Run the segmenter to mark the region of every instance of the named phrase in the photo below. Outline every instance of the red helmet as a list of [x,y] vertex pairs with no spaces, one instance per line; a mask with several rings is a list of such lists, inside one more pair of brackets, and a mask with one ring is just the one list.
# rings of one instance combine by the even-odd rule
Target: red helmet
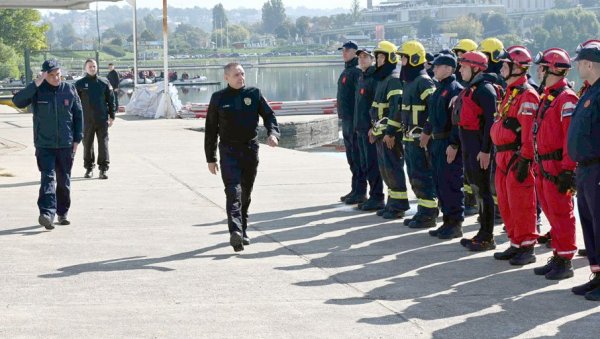
[[461,58],[459,58],[459,63],[462,65],[466,65],[472,67],[477,68],[483,71],[488,68],[488,59],[486,55],[479,51],[470,51],[472,52],[467,52],[463,54]]
[[503,54],[500,57],[500,61],[509,63],[513,63],[518,65],[524,67],[530,66],[533,60],[530,53],[526,47],[517,45],[516,46],[512,46],[505,50]]
[[540,65],[547,66],[553,69],[570,69],[572,66],[570,57],[567,51],[561,48],[551,48],[539,53],[536,56],[534,63]]

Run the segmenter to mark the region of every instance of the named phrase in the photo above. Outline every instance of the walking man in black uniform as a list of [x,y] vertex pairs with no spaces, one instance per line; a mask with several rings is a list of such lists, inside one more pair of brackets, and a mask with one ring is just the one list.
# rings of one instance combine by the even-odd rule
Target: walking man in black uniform
[[257,172],[259,143],[257,138],[258,118],[262,117],[268,135],[267,144],[272,147],[277,147],[280,134],[274,113],[259,89],[252,87],[245,87],[245,71],[239,63],[230,63],[224,67],[224,77],[228,87],[212,94],[210,101],[205,124],[205,152],[209,170],[213,175],[218,172],[216,152],[218,143],[222,178],[225,186],[226,206],[230,236],[230,243],[235,252],[244,250],[244,245],[250,245],[250,240],[247,233],[248,210],[251,200],[251,193]]
[[86,76],[74,83],[81,100],[84,113],[84,166],[86,169],[85,178],[91,178],[93,175],[93,171],[95,159],[94,148],[94,137],[97,136],[98,142],[98,157],[97,161],[100,170],[99,179],[108,179],[106,173],[109,169],[108,132],[108,128],[112,126],[115,116],[115,102],[113,89],[108,80],[97,76],[97,66],[96,61],[92,59],[88,59],[85,63]]

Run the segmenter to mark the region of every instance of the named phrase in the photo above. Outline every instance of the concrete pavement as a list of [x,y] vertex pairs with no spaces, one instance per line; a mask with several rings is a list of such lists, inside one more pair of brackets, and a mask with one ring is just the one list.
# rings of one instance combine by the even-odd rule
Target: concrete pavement
[[[189,129],[203,125],[199,120],[144,120],[120,115],[110,133],[111,166],[108,180],[83,179],[81,149],[73,170],[71,224],[48,231],[37,224],[37,194],[39,175],[35,164],[30,114],[0,113],[0,323],[0,337],[184,337],[321,338],[488,337],[493,338],[557,336],[567,338],[595,338],[600,320],[600,304],[572,295],[569,289],[588,280],[587,260],[577,257],[575,278],[555,283],[532,274],[532,264],[519,269],[493,259],[490,253],[469,253],[455,241],[440,241],[427,235],[427,230],[411,230],[396,221],[386,222],[372,214],[361,213],[336,202],[349,188],[349,175],[343,155],[327,153],[310,153],[263,146],[250,216],[252,244],[236,255],[228,244],[221,177],[209,175],[204,161],[203,134]],[[500,250],[509,245],[499,226],[495,229]],[[543,265],[550,256],[549,250],[538,248],[538,264]],[[474,216],[466,221],[467,236],[477,232]]]

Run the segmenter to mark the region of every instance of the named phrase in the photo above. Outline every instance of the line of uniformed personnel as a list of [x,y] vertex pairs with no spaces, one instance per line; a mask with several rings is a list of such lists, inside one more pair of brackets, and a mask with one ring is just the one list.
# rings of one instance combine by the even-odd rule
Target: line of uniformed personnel
[[[497,38],[488,38],[477,44],[471,39],[460,40],[452,50],[442,50],[431,59],[419,41],[406,41],[399,49],[390,41],[380,41],[374,50],[359,49],[356,43],[348,41],[342,47],[346,67],[338,82],[338,104],[347,156],[352,173],[352,190],[340,199],[364,211],[374,211],[385,219],[404,219],[403,224],[411,228],[434,228],[441,209],[444,222],[428,234],[442,240],[463,237],[462,224],[466,215],[478,214],[479,230],[473,238],[462,238],[459,243],[471,251],[495,250],[494,229],[498,211],[511,244],[503,251],[494,253],[494,258],[518,266],[537,262],[533,247],[539,240],[547,241],[554,251],[546,265],[534,269],[534,273],[550,280],[559,280],[574,276],[571,260],[577,252],[575,237],[574,193],[578,191],[578,207],[592,275],[590,282],[573,288],[572,292],[600,302],[600,81],[600,40],[589,40],[579,46],[573,60],[565,49],[553,48],[540,52],[534,57],[525,46],[505,46]],[[566,77],[574,62],[585,86],[575,93]],[[406,176],[417,199],[417,213],[410,218],[404,218],[409,207]],[[551,225],[551,231],[541,237],[539,228],[540,208]],[[534,64],[537,68],[539,87],[527,72]],[[387,202],[384,197],[383,182],[388,187]]]

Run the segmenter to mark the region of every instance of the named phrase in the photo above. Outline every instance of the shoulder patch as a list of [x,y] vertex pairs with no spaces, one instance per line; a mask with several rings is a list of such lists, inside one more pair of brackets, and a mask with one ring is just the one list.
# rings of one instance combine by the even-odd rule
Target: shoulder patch
[[537,112],[538,106],[538,104],[531,102],[525,102],[523,103],[522,103],[519,109],[519,113],[517,114],[528,115],[533,115]]
[[575,109],[576,105],[576,104],[571,102],[567,102],[562,106],[561,111],[561,117],[567,117],[572,115]]

